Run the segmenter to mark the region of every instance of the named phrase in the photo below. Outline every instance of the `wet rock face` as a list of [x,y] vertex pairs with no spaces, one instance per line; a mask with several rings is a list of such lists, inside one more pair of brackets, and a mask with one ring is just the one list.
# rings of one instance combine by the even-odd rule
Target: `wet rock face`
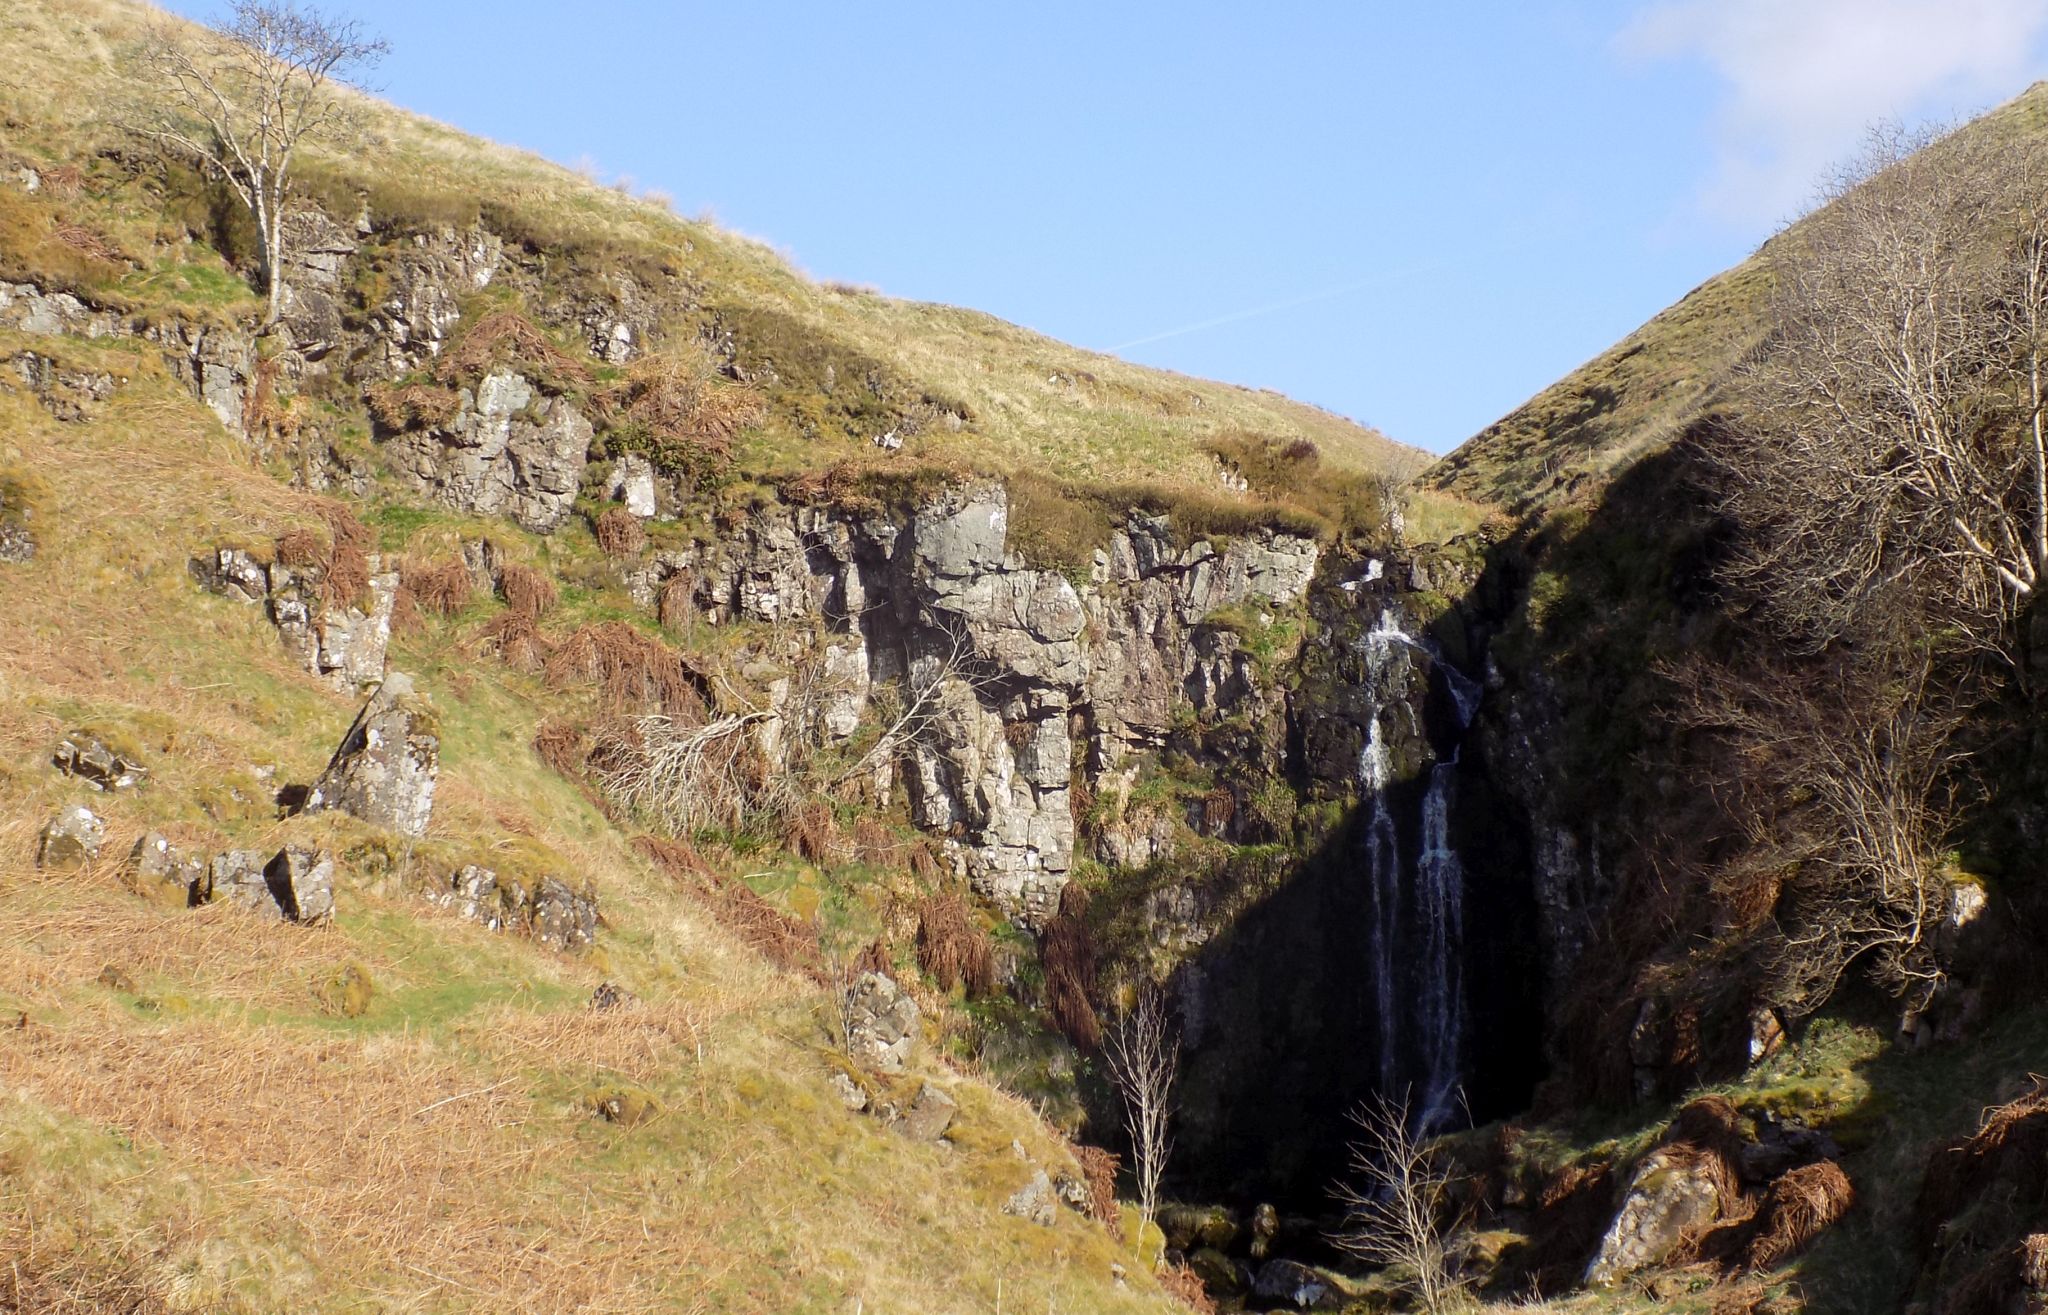
[[871,972],[863,974],[848,990],[844,1011],[848,1050],[854,1061],[874,1071],[891,1074],[901,1072],[914,1053],[921,1034],[921,1012],[915,1002],[887,975]]
[[375,825],[416,837],[424,835],[430,818],[439,763],[439,746],[430,715],[408,677],[394,672],[360,711],[326,769],[309,794],[302,811],[340,810]]
[[88,864],[98,856],[105,837],[106,823],[89,809],[80,804],[64,808],[41,832],[37,858],[37,867],[49,870],[74,869]]
[[551,533],[568,514],[578,492],[594,430],[589,421],[567,400],[542,395],[531,382],[516,373],[501,371],[487,376],[473,389],[463,389],[460,413],[445,428],[411,431],[390,438],[387,449],[397,473],[416,488],[457,509],[476,514],[508,516],[529,531]]

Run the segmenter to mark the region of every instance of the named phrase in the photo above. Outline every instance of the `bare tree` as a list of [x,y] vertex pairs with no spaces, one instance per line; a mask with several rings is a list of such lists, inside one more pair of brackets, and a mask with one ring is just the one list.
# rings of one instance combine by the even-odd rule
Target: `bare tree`
[[2048,572],[2048,450],[2042,438],[2043,326],[2048,320],[2048,156],[2030,141],[1974,133],[1934,140],[1893,130],[1876,131],[1865,154],[1826,189],[1827,206],[1778,239],[1770,263],[1776,281],[1772,337],[1744,372],[1737,398],[1739,417],[1705,444],[1719,470],[1725,511],[1743,528],[1737,569],[1755,591],[1773,596],[1771,615],[1781,638],[1812,651],[1853,629],[1853,615],[1869,594],[1901,580],[1945,603],[1943,621],[1969,642],[2003,652],[2010,622]]
[[350,104],[335,90],[378,62],[389,51],[386,42],[368,36],[357,22],[340,19],[289,0],[235,0],[219,31],[195,38],[165,25],[155,30],[144,49],[144,63],[160,96],[140,126],[145,135],[187,156],[226,182],[254,218],[268,302],[266,323],[275,323],[282,312],[283,224],[298,152],[306,142],[343,137],[350,124]]
[[1699,665],[1680,676],[1684,726],[1719,740],[1726,750],[1704,771],[1741,845],[1741,857],[1718,881],[1726,905],[1746,913],[1756,940],[1766,948],[1764,991],[1783,1013],[1803,1017],[1827,1002],[1852,964],[1867,964],[1874,982],[1905,1000],[1910,1013],[1926,1003],[1942,980],[1930,941],[1946,895],[1945,857],[1959,821],[1968,758],[1960,743],[1976,679],[1920,642],[1885,645],[1865,636],[1862,645],[1841,647],[1817,658],[1740,668]]
[[1345,1226],[1335,1239],[1343,1250],[1365,1262],[1397,1270],[1406,1276],[1416,1300],[1427,1315],[1442,1315],[1464,1304],[1465,1284],[1453,1270],[1447,1241],[1459,1218],[1453,1193],[1454,1176],[1420,1128],[1410,1118],[1406,1103],[1382,1094],[1366,1102],[1351,1115],[1360,1135],[1350,1145],[1351,1180],[1339,1185],[1338,1195],[1346,1213]]
[[1149,982],[1141,988],[1134,1003],[1106,1038],[1105,1059],[1124,1106],[1124,1126],[1132,1148],[1132,1167],[1137,1186],[1141,1225],[1152,1223],[1157,1214],[1160,1184],[1172,1147],[1173,1090],[1179,1067],[1180,1039],[1161,988]]

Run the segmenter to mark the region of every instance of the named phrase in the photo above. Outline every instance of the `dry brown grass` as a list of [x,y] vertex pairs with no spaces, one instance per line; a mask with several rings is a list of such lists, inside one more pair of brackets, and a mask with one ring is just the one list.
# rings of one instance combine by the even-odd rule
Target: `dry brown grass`
[[715,362],[703,347],[692,341],[641,359],[628,370],[626,377],[594,399],[598,413],[615,427],[630,447],[643,451],[662,470],[693,476],[724,466],[732,458],[734,441],[741,433],[762,423],[768,413],[766,403],[756,388],[719,377]]
[[816,980],[822,980],[823,962],[816,929],[777,909],[738,878],[725,875],[705,862],[687,842],[643,835],[634,841],[635,848],[662,868],[681,889],[698,897],[720,924],[779,968],[800,972]]
[[685,570],[672,575],[661,587],[657,600],[657,620],[663,628],[672,632],[684,632],[695,618],[696,613],[694,589],[695,585],[694,573]]
[[919,906],[916,952],[921,969],[947,991],[960,984],[972,998],[988,996],[995,988],[995,968],[992,944],[986,932],[972,922],[966,902],[957,893],[945,892],[926,897]]
[[552,686],[594,685],[609,708],[621,712],[652,708],[688,724],[701,720],[709,707],[704,692],[682,654],[628,623],[613,621],[580,627],[554,644],[543,666],[543,676]]
[[1087,921],[1088,897],[1079,883],[1071,881],[1062,891],[1059,912],[1046,925],[1040,939],[1041,960],[1044,966],[1047,1009],[1063,1034],[1078,1047],[1091,1053],[1101,1047],[1102,1029],[1093,1001],[1096,982],[1096,949]]
[[1183,1307],[1200,1315],[1215,1315],[1217,1308],[1200,1276],[1191,1268],[1184,1264],[1168,1264],[1159,1275],[1159,1286]]
[[374,420],[386,431],[401,432],[418,428],[436,428],[446,426],[457,418],[461,408],[461,393],[449,387],[418,383],[408,384],[376,383],[365,391],[365,402]]
[[1120,1159],[1106,1148],[1090,1145],[1076,1145],[1071,1149],[1089,1190],[1091,1217],[1114,1233],[1120,1228],[1120,1214],[1117,1201],[1117,1190]]
[[519,608],[510,608],[485,623],[478,629],[476,642],[480,651],[498,656],[509,668],[530,674],[541,672],[552,651],[552,644],[541,632],[532,614]]
[[394,602],[394,625],[403,617],[433,616],[447,618],[461,611],[471,601],[474,585],[466,565],[459,558],[436,562],[406,561],[401,568],[399,592]]
[[1847,1174],[1831,1160],[1794,1168],[1772,1182],[1758,1211],[1753,1233],[1742,1255],[1742,1267],[1754,1272],[1765,1272],[1806,1248],[1823,1231],[1837,1222],[1854,1206],[1856,1194]]
[[580,778],[587,761],[590,745],[589,738],[578,725],[560,718],[551,718],[542,722],[536,731],[533,742],[534,752],[556,772],[572,780]]
[[437,361],[434,374],[445,383],[475,382],[499,367],[514,367],[544,386],[558,390],[590,383],[588,364],[560,348],[538,325],[516,310],[500,309],[470,323]]
[[593,531],[601,551],[614,561],[624,560],[637,555],[646,544],[646,534],[638,518],[622,507],[614,506],[601,513],[593,524]]
[[505,564],[499,571],[498,592],[509,608],[536,620],[554,609],[560,599],[555,585],[547,575],[528,565],[514,562]]
[[782,823],[784,842],[790,850],[806,860],[824,866],[832,866],[845,861],[848,856],[846,843],[831,805],[822,798],[810,798],[792,807]]
[[[540,1203],[548,1168],[533,1152],[536,1140],[560,1140],[569,1130],[536,1106],[517,1081],[496,1080],[423,1040],[310,1036],[289,1030],[190,1022],[140,1032],[110,1019],[73,1016],[62,1029],[34,1027],[0,1039],[0,1071],[10,1086],[107,1127],[192,1169],[233,1166],[279,1207],[318,1226],[323,1265],[353,1268],[360,1280],[381,1271],[416,1292],[421,1278],[510,1307],[628,1311],[653,1309],[659,1285],[643,1266],[656,1259],[683,1269],[710,1262],[684,1230],[647,1238],[631,1202],[582,1201],[569,1218]],[[617,1249],[631,1248],[637,1273],[620,1269]]]

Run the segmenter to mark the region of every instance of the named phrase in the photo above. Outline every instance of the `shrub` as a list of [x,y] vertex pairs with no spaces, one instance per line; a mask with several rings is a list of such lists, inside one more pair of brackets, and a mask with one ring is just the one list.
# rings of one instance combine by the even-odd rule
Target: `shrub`
[[365,392],[365,400],[372,417],[383,430],[393,432],[444,427],[455,420],[461,410],[461,394],[457,389],[430,383],[378,383],[370,386]]
[[559,600],[556,588],[546,575],[531,567],[517,563],[508,563],[500,570],[498,592],[510,609],[536,619],[552,610]]

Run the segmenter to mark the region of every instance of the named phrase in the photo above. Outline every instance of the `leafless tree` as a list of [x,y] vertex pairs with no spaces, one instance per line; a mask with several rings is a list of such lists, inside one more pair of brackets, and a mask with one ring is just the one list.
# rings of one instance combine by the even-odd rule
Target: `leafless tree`
[[1172,1149],[1173,1090],[1179,1070],[1180,1038],[1162,989],[1149,983],[1140,989],[1134,1002],[1105,1039],[1105,1061],[1124,1106],[1124,1126],[1132,1148],[1132,1168],[1136,1181],[1141,1224],[1149,1224],[1156,1218],[1161,1180]]
[[1942,981],[1930,942],[1946,894],[1945,857],[1959,821],[1968,761],[1959,739],[1967,724],[1973,680],[1925,644],[1871,642],[1808,659],[1738,669],[1700,664],[1680,677],[1687,728],[1718,740],[1725,750],[1705,772],[1740,843],[1740,860],[1718,881],[1726,903],[1754,924],[1755,940],[1767,947],[1765,992],[1782,1013],[1803,1017],[1827,1002],[1853,963],[1868,964],[1873,980],[1918,1009]]
[[1720,474],[1725,511],[1743,528],[1736,571],[1755,592],[1772,597],[1771,617],[1782,639],[1813,651],[1843,636],[1867,595],[1902,581],[1944,604],[1942,621],[1967,641],[2002,652],[2011,620],[2033,595],[2048,567],[2048,452],[2042,438],[2042,330],[2048,322],[2048,154],[2023,135],[1968,134],[1934,140],[1892,129],[1875,132],[1865,154],[1826,189],[1827,206],[1779,238],[1773,248],[1773,333],[1742,375],[1735,420],[1705,445]]
[[1413,1295],[1426,1315],[1442,1315],[1463,1305],[1466,1286],[1454,1271],[1447,1242],[1459,1218],[1453,1191],[1454,1175],[1410,1115],[1406,1103],[1383,1094],[1369,1100],[1350,1116],[1360,1132],[1350,1146],[1351,1179],[1339,1185],[1338,1194],[1346,1213],[1345,1225],[1335,1239],[1342,1249],[1364,1262],[1396,1270],[1407,1276]]
[[310,141],[342,139],[351,128],[351,103],[336,90],[375,64],[389,51],[386,42],[366,35],[361,25],[288,0],[235,0],[219,30],[196,36],[162,25],[148,39],[142,57],[157,99],[138,126],[147,136],[187,156],[227,183],[255,221],[268,300],[267,323],[274,323],[282,312],[283,225],[299,150]]

